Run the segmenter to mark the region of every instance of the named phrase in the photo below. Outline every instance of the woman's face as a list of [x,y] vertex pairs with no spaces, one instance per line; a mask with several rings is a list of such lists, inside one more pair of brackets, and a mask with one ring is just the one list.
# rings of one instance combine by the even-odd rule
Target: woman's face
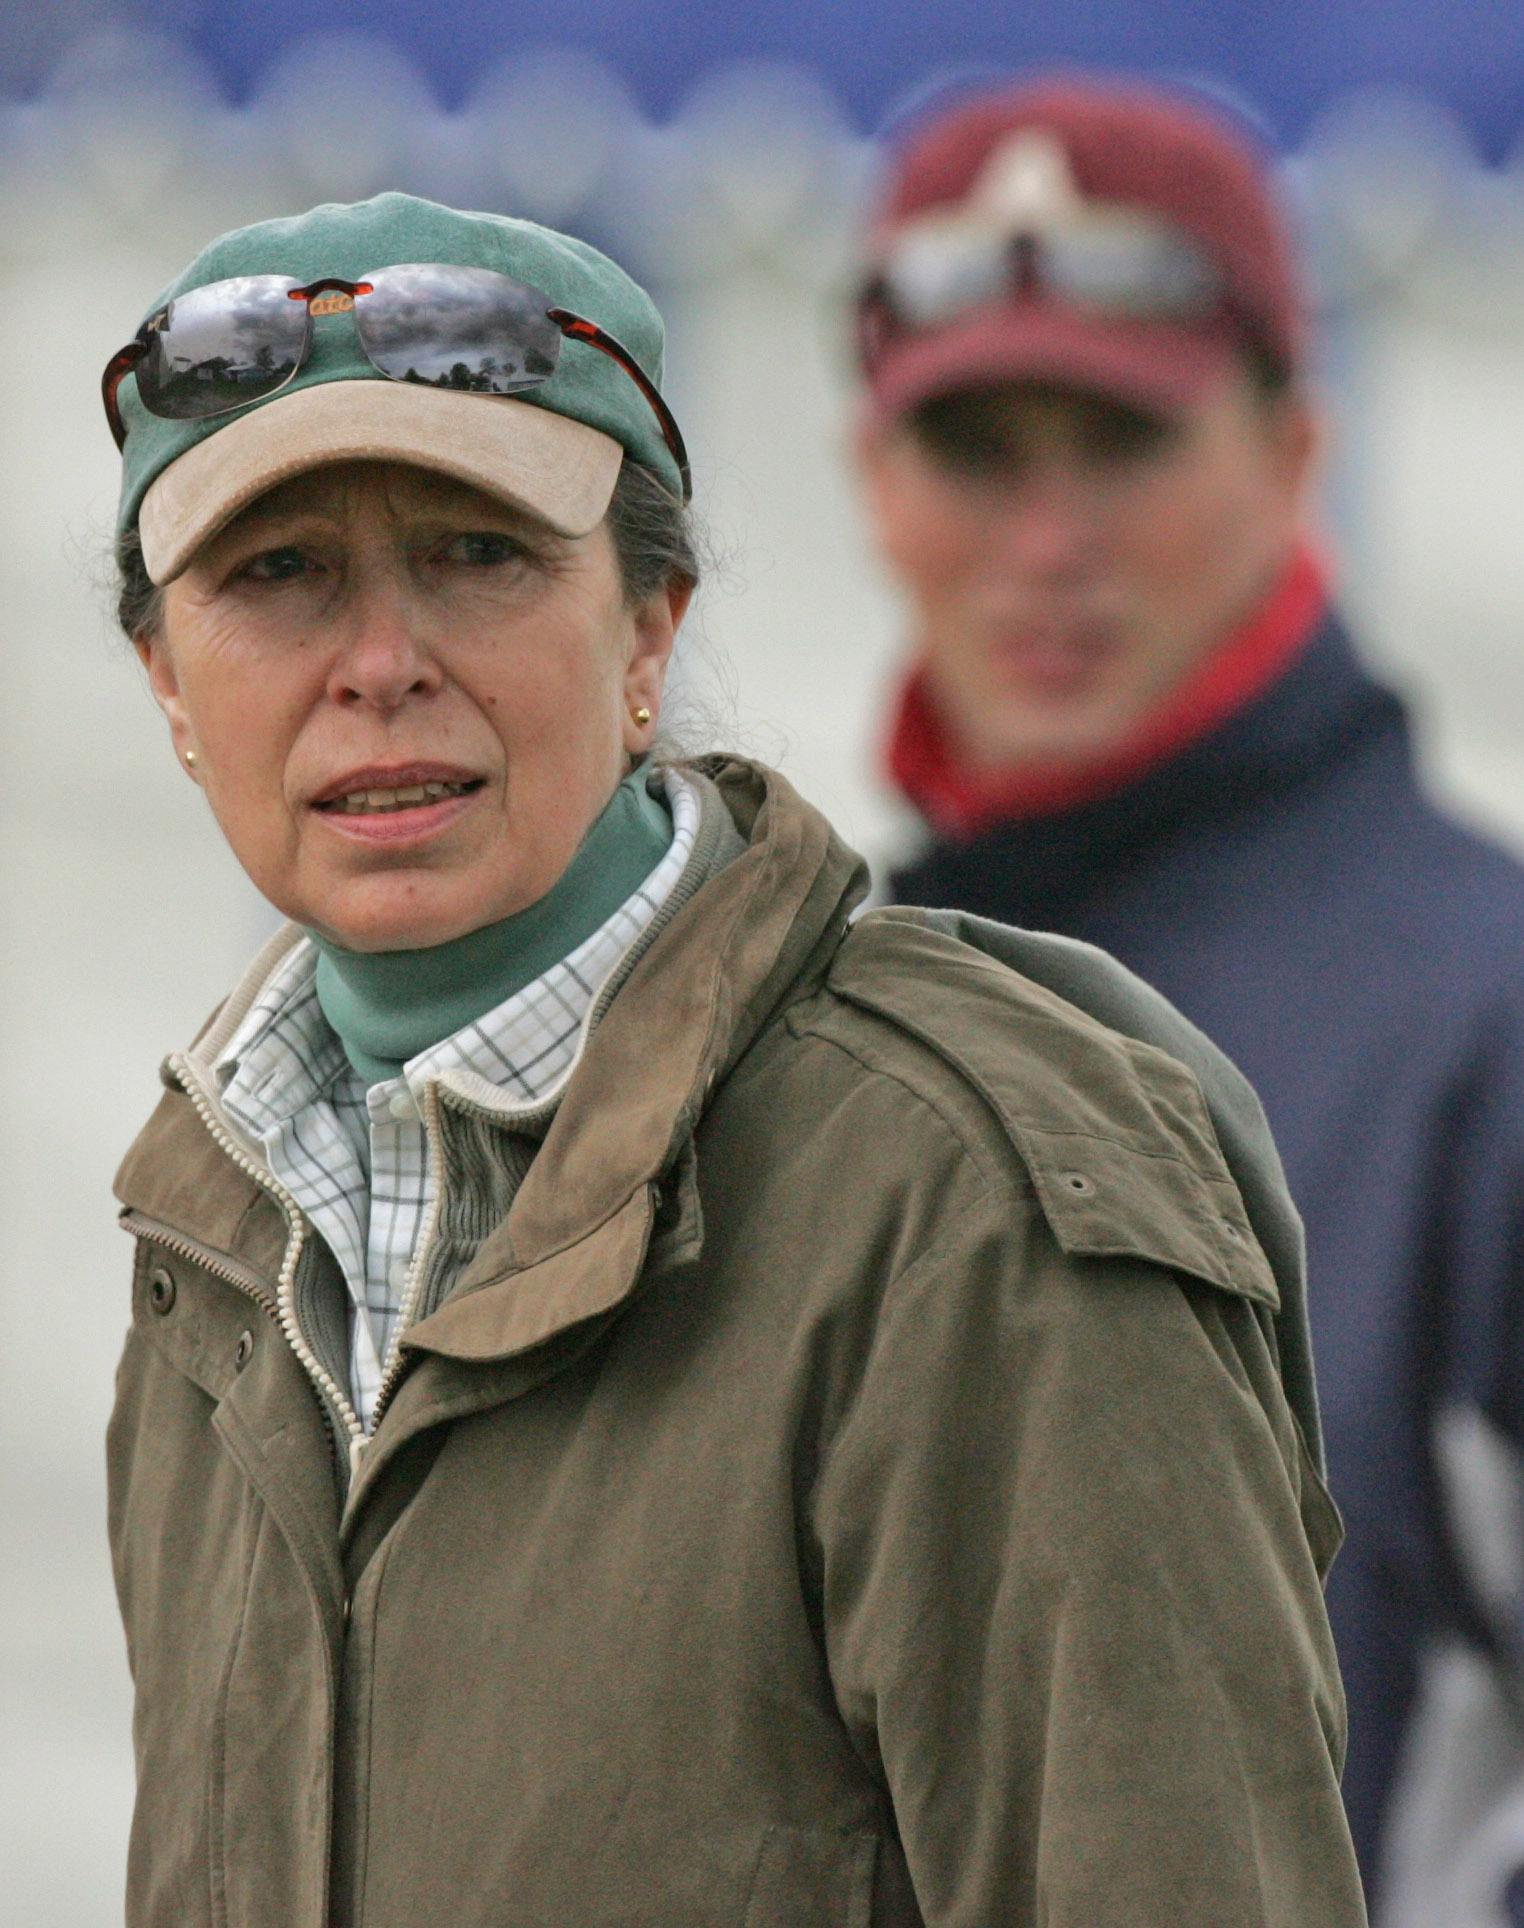
[[686,590],[664,591],[638,610],[627,606],[607,524],[574,541],[557,538],[491,497],[434,473],[402,465],[355,463],[321,468],[268,492],[204,547],[165,592],[162,625],[137,643],[182,759],[193,752],[193,770],[235,854],[262,893],[287,916],[356,951],[407,949],[438,944],[526,908],[555,884],[637,752],[648,747]]

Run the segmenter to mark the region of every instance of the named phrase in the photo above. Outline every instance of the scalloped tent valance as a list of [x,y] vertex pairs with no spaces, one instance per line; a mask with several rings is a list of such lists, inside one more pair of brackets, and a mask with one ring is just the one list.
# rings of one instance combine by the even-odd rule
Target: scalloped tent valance
[[[753,60],[719,67],[696,82],[665,121],[651,119],[613,67],[571,47],[482,61],[469,96],[446,108],[418,65],[385,36],[351,32],[291,41],[244,104],[234,103],[183,38],[112,26],[76,38],[29,100],[0,107],[0,182],[11,210],[0,252],[51,255],[66,247],[75,218],[166,237],[187,203],[227,224],[395,186],[456,203],[523,214],[583,233],[661,286],[716,279],[749,258],[821,287],[840,286],[878,157],[878,143],[857,131],[839,96],[807,65]],[[1325,309],[1396,295],[1477,325],[1517,327],[1524,318],[1524,149],[1494,167],[1483,160],[1460,123],[1430,96],[1391,86],[1360,89],[1331,101],[1280,165]],[[62,199],[75,211],[63,225],[45,210]]]
[[1040,0],[943,0],[934,8],[908,0],[774,0],[765,8],[728,0],[566,0],[550,15],[532,16],[505,0],[311,0],[134,0],[68,0],[68,4],[8,8],[0,25],[0,97],[37,87],[71,35],[124,17],[183,37],[231,100],[242,102],[259,92],[293,45],[313,34],[363,29],[387,38],[444,106],[458,108],[474,93],[480,73],[506,55],[551,42],[609,64],[649,116],[665,121],[704,77],[737,61],[761,58],[797,62],[819,77],[861,134],[879,129],[911,93],[952,70],[1009,70],[1024,63],[1061,61],[1164,74],[1195,74],[1249,102],[1280,142],[1297,145],[1333,101],[1359,87],[1397,85],[1420,90],[1464,127],[1484,158],[1495,163],[1514,145],[1524,118],[1524,11],[1512,0],[1280,0],[1272,9],[1261,0],[1152,0],[1079,0],[1058,10]]

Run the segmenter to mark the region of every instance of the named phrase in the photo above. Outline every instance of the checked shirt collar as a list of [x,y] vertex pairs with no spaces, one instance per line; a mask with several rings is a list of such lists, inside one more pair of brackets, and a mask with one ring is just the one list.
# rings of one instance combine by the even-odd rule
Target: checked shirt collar
[[315,986],[316,952],[310,942],[299,943],[279,965],[218,1059],[216,1071],[226,1112],[262,1147],[269,1165],[332,1250],[350,1291],[350,1388],[363,1423],[370,1430],[378,1392],[398,1343],[405,1284],[434,1201],[424,1108],[425,1089],[445,1076],[510,1110],[536,1110],[555,1103],[579,1057],[600,992],[679,883],[695,847],[699,821],[698,793],[676,773],[665,773],[674,826],[673,844],[643,884],[577,949],[502,1004],[405,1064],[401,1076],[367,1088],[320,1009]]

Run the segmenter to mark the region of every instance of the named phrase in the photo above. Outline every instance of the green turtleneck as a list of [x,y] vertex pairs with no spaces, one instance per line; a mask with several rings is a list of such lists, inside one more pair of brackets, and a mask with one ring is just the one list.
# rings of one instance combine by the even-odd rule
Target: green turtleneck
[[649,771],[639,767],[621,783],[557,883],[542,898],[518,913],[444,944],[424,949],[375,953],[348,952],[316,933],[309,933],[318,952],[316,991],[325,1017],[339,1037],[352,1066],[370,1084],[398,1076],[404,1063],[504,1002],[586,941],[637,889],[669,849],[674,832],[668,809],[648,788]]

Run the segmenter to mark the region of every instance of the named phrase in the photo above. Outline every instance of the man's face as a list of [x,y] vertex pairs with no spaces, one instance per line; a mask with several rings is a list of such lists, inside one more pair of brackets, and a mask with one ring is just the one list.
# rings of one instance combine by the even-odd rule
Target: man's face
[[868,430],[860,446],[869,499],[884,555],[910,597],[930,691],[962,757],[981,770],[1062,768],[1104,756],[1257,604],[1284,560],[1299,526],[1314,437],[1307,409],[1297,398],[1267,401],[1236,367],[1173,417],[1150,415],[1098,394],[1023,384],[967,389],[939,398],[895,428]]

